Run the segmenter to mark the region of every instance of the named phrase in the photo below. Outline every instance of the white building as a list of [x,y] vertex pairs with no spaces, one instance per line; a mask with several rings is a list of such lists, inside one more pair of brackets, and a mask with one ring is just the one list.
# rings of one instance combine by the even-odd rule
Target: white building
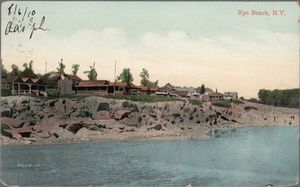
[[224,99],[228,100],[237,99],[238,99],[238,93],[236,92],[224,92]]

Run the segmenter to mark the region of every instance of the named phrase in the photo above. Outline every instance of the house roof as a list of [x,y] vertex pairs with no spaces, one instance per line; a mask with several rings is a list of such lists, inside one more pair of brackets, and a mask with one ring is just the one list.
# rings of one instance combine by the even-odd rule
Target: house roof
[[205,94],[205,95],[214,96],[225,96],[221,93],[215,92],[208,92],[206,93]]
[[136,87],[142,91],[158,91],[159,89],[159,87],[144,86],[143,86],[138,86]]
[[125,82],[110,82],[109,85],[112,86],[122,87],[126,87],[129,85]]
[[6,78],[6,82],[11,83],[17,79],[19,77],[17,76],[9,76]]
[[77,81],[82,81],[82,79],[76,75],[73,75],[64,73],[63,75],[69,79]]
[[175,93],[176,94],[180,96],[187,96],[189,92],[190,91],[180,91],[176,90]]
[[107,86],[111,83],[107,80],[99,80],[93,81],[86,80],[79,82],[78,86],[75,87],[96,87],[103,86]]

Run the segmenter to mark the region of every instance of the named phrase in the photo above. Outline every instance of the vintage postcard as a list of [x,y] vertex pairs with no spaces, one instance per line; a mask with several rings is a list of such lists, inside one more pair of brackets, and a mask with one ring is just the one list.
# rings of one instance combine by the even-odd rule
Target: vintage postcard
[[1,4],[1,134],[0,138],[1,163],[0,168],[1,184],[5,186],[72,186],[140,187],[280,187],[299,185],[299,13],[300,7],[297,1],[286,2],[178,1],[6,1]]

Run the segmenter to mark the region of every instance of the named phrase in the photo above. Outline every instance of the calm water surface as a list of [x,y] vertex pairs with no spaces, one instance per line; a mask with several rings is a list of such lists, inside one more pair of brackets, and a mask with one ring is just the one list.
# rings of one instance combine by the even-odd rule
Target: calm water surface
[[223,130],[212,132],[213,138],[206,140],[166,141],[144,141],[88,143],[60,145],[33,145],[1,146],[1,178],[5,183],[26,186],[38,185],[57,186],[93,185],[98,186],[180,186],[188,185],[213,187],[226,186],[230,187],[239,186],[263,186],[267,184],[282,185],[298,183],[299,168],[298,133],[298,127],[262,127],[258,128],[247,128]]

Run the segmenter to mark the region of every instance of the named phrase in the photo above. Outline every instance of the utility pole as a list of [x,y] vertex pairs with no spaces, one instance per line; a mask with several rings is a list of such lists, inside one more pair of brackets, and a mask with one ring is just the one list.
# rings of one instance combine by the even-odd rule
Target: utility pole
[[116,85],[116,60],[115,60],[114,73],[114,94],[115,96],[116,87],[115,89]]
[[47,62],[45,62],[45,75],[47,72]]
[[114,82],[116,82],[116,60],[115,60],[114,73]]

